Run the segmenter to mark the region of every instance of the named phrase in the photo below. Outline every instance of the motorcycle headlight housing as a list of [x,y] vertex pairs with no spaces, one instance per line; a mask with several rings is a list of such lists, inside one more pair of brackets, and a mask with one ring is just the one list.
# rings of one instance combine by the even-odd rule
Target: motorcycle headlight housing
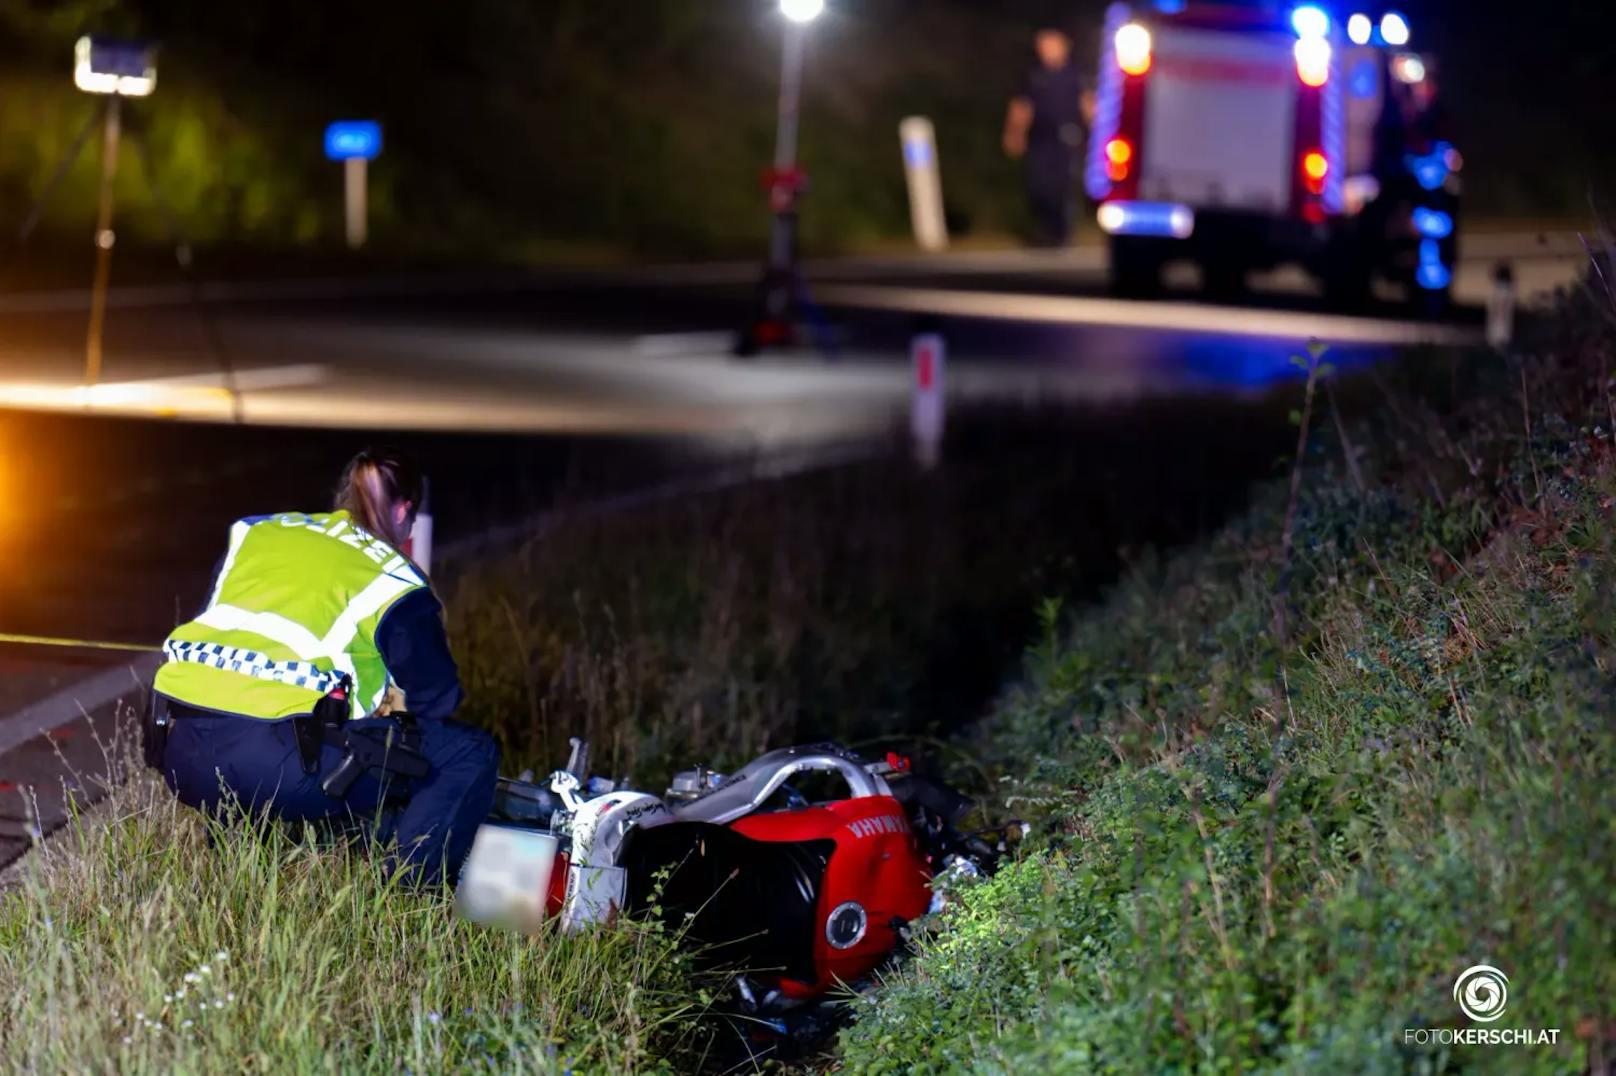
[[849,949],[864,938],[868,925],[867,914],[862,905],[854,901],[848,901],[837,906],[827,918],[825,932],[827,940],[832,947],[839,950]]

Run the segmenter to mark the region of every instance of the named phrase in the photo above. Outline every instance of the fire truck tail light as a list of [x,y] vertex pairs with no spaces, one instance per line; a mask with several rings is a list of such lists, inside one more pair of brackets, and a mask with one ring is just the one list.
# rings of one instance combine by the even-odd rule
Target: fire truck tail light
[[1138,23],[1128,23],[1118,29],[1114,37],[1115,52],[1118,64],[1125,74],[1136,76],[1144,75],[1151,67],[1152,53],[1152,41],[1149,31]]
[[1294,53],[1298,77],[1307,86],[1315,88],[1322,87],[1328,82],[1330,70],[1331,46],[1327,40],[1317,37],[1307,37],[1297,40],[1294,49]]
[[1329,171],[1330,163],[1325,154],[1317,149],[1306,151],[1301,159],[1301,164],[1305,188],[1310,194],[1318,195],[1323,193],[1324,181]]
[[1105,150],[1107,175],[1114,183],[1127,179],[1133,154],[1132,145],[1125,139],[1118,137],[1106,142]]

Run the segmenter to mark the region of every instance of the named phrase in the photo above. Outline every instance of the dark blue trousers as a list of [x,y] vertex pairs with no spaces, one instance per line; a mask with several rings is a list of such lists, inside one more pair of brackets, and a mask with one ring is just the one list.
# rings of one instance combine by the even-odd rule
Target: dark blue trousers
[[[367,771],[340,800],[324,794],[319,782],[339,765],[344,753],[332,744],[322,748],[318,774],[304,773],[292,722],[205,713],[175,706],[162,766],[165,781],[183,803],[208,813],[235,801],[254,816],[265,810],[270,817],[288,822],[328,824],[382,842],[397,838],[400,870],[410,871],[412,880],[424,885],[455,881],[478,828],[492,806],[499,761],[499,750],[487,732],[450,721],[420,721],[420,751],[431,762],[431,773],[420,779],[391,778],[387,785]],[[353,721],[351,728],[384,727],[395,724],[386,717]]]
[[1047,245],[1058,246],[1067,244],[1071,234],[1075,206],[1078,157],[1072,148],[1055,139],[1030,144],[1025,160],[1029,199],[1039,241]]

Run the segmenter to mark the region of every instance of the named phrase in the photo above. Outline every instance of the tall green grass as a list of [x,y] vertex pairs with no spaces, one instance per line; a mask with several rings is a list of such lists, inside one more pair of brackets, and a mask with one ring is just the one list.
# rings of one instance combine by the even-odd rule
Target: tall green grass
[[[1242,503],[1251,477],[1267,473],[1287,437],[1282,409],[1208,403],[1143,405],[1123,416],[1111,410],[1013,410],[956,417],[947,461],[937,474],[915,469],[901,445],[891,456],[603,516],[568,516],[509,554],[486,557],[458,572],[445,600],[468,694],[467,716],[498,733],[509,765],[545,768],[565,757],[567,736],[588,736],[601,768],[652,783],[698,761],[726,767],[785,744],[833,738],[883,750],[892,739],[941,741],[981,714],[1018,663],[1039,596],[1092,594],[1134,550],[1187,541]],[[1219,438],[1235,416],[1245,424],[1240,438]]]
[[627,923],[594,933],[529,937],[477,927],[458,919],[446,894],[416,894],[392,885],[377,859],[264,824],[221,826],[182,806],[117,743],[110,796],[31,855],[0,905],[0,1069],[11,1072],[225,1073],[230,1072],[591,1072],[676,1071],[697,1064],[706,1044],[699,987],[672,938],[656,927]]

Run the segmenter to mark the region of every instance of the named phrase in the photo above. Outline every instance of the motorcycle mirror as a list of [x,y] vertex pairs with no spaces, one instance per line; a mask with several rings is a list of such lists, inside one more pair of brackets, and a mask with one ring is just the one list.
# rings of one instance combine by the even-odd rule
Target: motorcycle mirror
[[565,769],[581,782],[586,781],[589,755],[589,746],[587,741],[577,737],[570,737],[569,742],[571,748],[568,761]]

